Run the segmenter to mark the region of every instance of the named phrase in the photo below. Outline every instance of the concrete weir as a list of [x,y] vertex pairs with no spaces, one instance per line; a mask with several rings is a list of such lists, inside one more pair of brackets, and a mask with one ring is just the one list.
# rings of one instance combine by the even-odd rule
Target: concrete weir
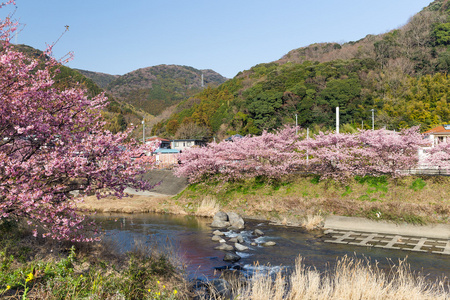
[[329,243],[346,244],[360,246],[370,246],[388,249],[402,250],[420,252],[426,252],[450,255],[450,225],[441,224],[420,226],[408,224],[399,224],[383,221],[374,221],[362,218],[345,217],[337,216],[329,216],[325,221],[324,227],[327,237],[324,241]]

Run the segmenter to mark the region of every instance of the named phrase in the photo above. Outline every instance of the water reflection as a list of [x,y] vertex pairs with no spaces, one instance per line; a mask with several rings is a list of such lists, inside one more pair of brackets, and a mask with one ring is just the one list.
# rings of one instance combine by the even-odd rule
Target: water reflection
[[[277,270],[281,266],[288,268],[292,267],[299,254],[304,258],[304,265],[313,267],[320,271],[326,271],[334,266],[336,259],[345,255],[361,257],[365,256],[373,262],[378,261],[380,268],[389,269],[393,263],[398,264],[399,260],[407,259],[412,271],[420,272],[432,280],[445,276],[449,276],[450,264],[450,257],[445,255],[394,250],[388,250],[379,248],[325,243],[313,233],[309,233],[300,228],[273,226],[263,222],[247,220],[246,227],[247,231],[243,233],[246,242],[255,241],[250,231],[257,227],[266,233],[260,241],[269,240],[274,241],[278,244],[273,247],[251,246],[247,244],[250,248],[238,263],[249,270],[257,261],[261,267],[270,263],[272,270]],[[187,266],[187,272],[190,277],[200,277],[204,276],[210,278],[214,276],[214,268],[228,265],[223,260],[224,252],[213,249],[218,244],[211,240],[211,234],[213,230],[209,227],[210,219],[159,214],[136,214],[127,216],[119,215],[98,215],[93,218],[105,229],[106,238],[115,242],[118,246],[120,251],[127,251],[133,249],[137,242],[152,247],[157,247],[162,251],[170,251],[183,261]]]

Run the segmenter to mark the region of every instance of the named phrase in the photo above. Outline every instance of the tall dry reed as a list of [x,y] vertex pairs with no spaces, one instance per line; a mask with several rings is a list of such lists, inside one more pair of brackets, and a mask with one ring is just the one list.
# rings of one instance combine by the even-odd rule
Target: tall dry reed
[[334,299],[412,299],[450,299],[448,280],[447,278],[434,282],[428,282],[424,276],[416,274],[410,271],[409,267],[404,261],[393,267],[387,272],[379,269],[378,265],[371,263],[366,259],[350,258],[346,256],[337,261],[336,267],[328,272],[322,273],[314,269],[304,266],[302,257],[298,257],[293,273],[285,278],[280,272],[274,281],[270,276],[255,276],[248,285],[235,290],[235,299],[258,300],[272,300],[285,299],[289,300],[306,299],[321,299],[325,300]]
[[203,217],[212,217],[220,210],[220,206],[216,198],[210,196],[206,196],[198,207],[196,211],[195,215]]
[[320,215],[307,215],[305,219],[303,221],[301,225],[308,231],[313,230],[319,227],[323,224],[324,220],[324,218]]

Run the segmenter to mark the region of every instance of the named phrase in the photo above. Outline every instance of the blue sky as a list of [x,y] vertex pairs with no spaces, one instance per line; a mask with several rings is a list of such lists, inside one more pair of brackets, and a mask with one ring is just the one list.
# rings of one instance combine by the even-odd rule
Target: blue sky
[[[188,65],[200,69],[212,69],[231,79],[240,71],[248,69],[257,64],[270,62],[278,59],[291,50],[318,42],[345,42],[358,40],[369,34],[380,34],[404,25],[410,17],[432,2],[431,0],[379,0],[375,1],[359,0],[198,0],[137,0],[129,2],[114,0],[16,0],[17,8],[14,17],[25,25],[17,37],[16,41],[42,50],[58,39],[67,24],[70,30],[59,40],[54,49],[54,57],[59,58],[72,51],[76,57],[67,66],[88,70],[121,75],[137,69],[162,64]],[[2,20],[14,7],[0,9]]]

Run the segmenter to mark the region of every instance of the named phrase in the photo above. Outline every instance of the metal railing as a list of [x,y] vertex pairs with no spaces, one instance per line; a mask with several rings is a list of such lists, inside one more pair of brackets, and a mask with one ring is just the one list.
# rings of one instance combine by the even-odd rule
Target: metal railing
[[412,175],[435,175],[446,176],[450,176],[450,174],[449,170],[445,169],[443,169],[436,167],[438,168],[422,168],[412,169],[402,170],[398,172],[409,174]]

